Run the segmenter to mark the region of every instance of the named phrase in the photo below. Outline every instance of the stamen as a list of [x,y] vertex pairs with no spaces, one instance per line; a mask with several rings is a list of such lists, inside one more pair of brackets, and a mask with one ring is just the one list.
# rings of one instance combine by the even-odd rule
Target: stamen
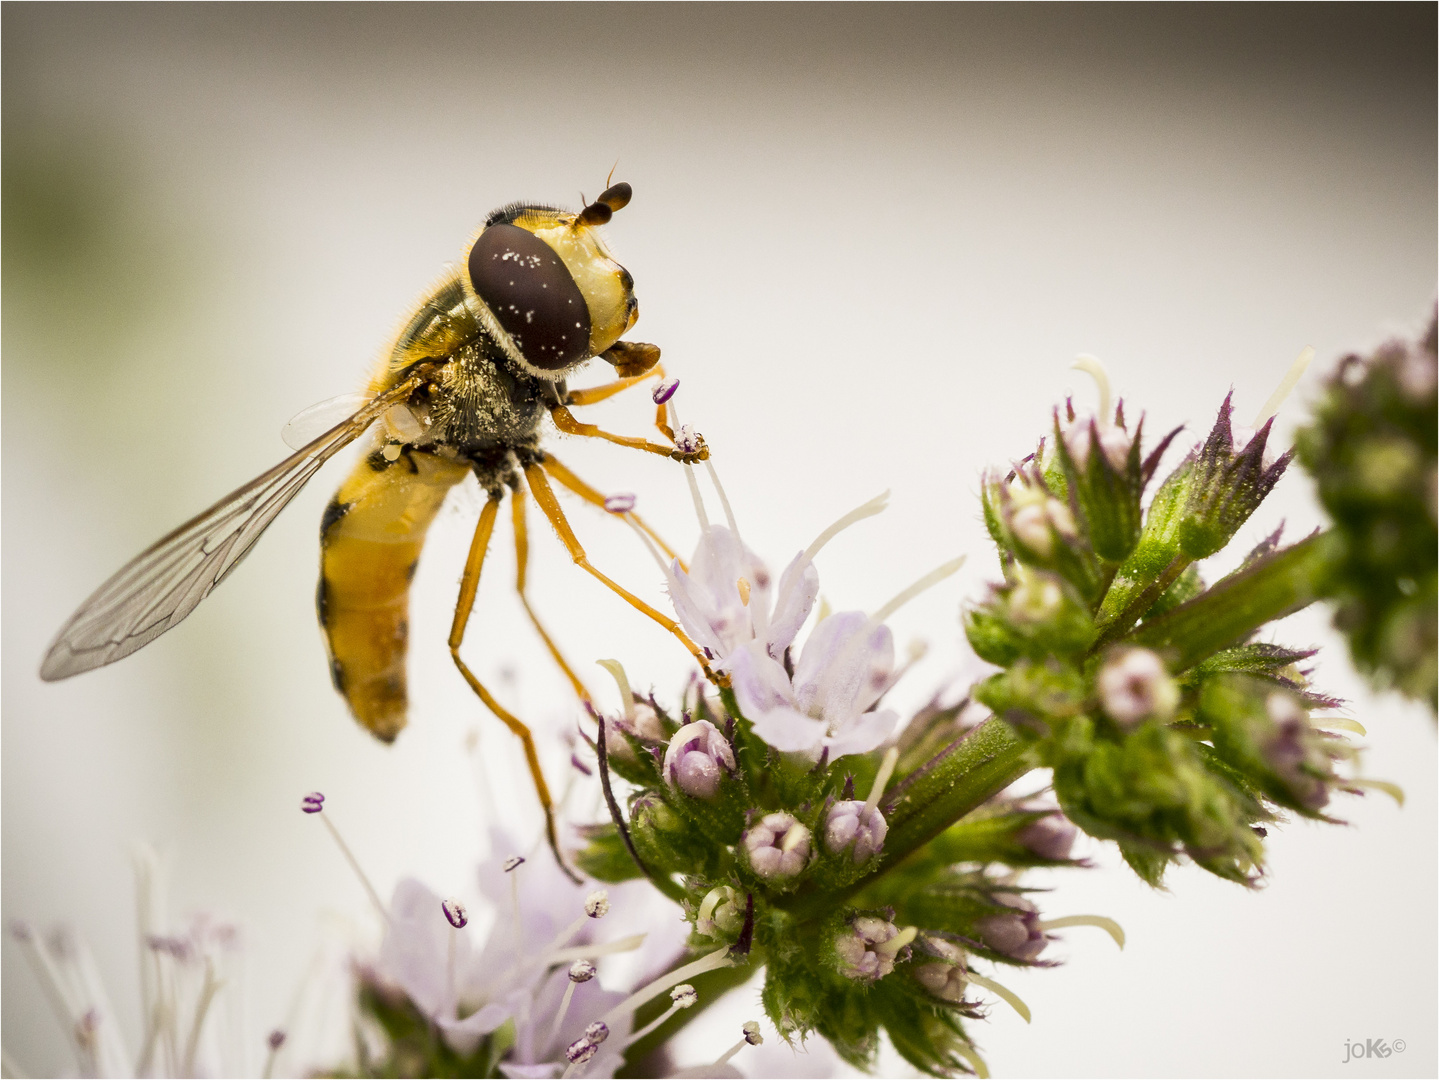
[[556,964],[579,959],[595,959],[603,956],[632,951],[640,947],[647,934],[641,933],[610,942],[569,947],[552,950],[546,956],[547,963]]
[[447,920],[454,929],[462,929],[468,922],[466,909],[457,899],[449,898],[441,902],[442,910]]
[[743,1036],[739,1041],[716,1060],[706,1071],[710,1073],[716,1073],[723,1067],[741,1050],[747,1045],[761,1045],[764,1041],[757,1021],[748,1021],[742,1028]]
[[587,894],[584,907],[587,917],[594,919],[601,919],[610,912],[611,905],[607,890],[600,889]]
[[682,984],[673,988],[670,995],[672,1004],[666,1011],[646,1025],[630,1035],[622,1046],[628,1047],[658,1028],[676,1012],[692,1007],[699,999],[694,987],[688,984]]
[[1027,1023],[1031,1022],[1031,1013],[1029,1008],[1019,997],[1006,987],[993,980],[971,971],[968,974],[968,981],[983,988],[990,990],[1010,1004]]
[[1099,404],[1097,412],[1099,427],[1108,427],[1112,425],[1112,419],[1110,415],[1111,386],[1107,371],[1098,358],[1088,354],[1080,354],[1071,365],[1072,369],[1082,370],[1095,380],[1099,393]]
[[871,616],[871,621],[877,624],[883,622],[902,606],[939,582],[955,573],[965,562],[965,556],[961,556],[944,564],[932,571],[904,590],[883,606]]
[[729,528],[737,542],[741,538],[732,509],[726,494],[720,482],[712,460],[707,458],[704,463],[713,485],[721,502]]
[[680,379],[671,379],[662,381],[656,385],[652,392],[652,401],[657,405],[663,405],[672,398],[680,384]]
[[1315,349],[1311,346],[1306,346],[1299,354],[1267,401],[1263,405],[1251,426],[1257,430],[1277,414],[1284,401],[1294,388],[1315,356]]
[[739,593],[742,605],[747,607],[749,604],[751,589],[750,585],[747,579],[742,576],[737,581],[737,589]]
[[633,1011],[653,997],[671,987],[696,977],[708,971],[730,966],[734,962],[727,957],[731,947],[726,945],[643,986],[606,1013],[600,1019],[608,1024]]
[[1403,807],[1405,800],[1405,794],[1400,786],[1391,782],[1381,780],[1356,778],[1341,782],[1341,786],[1347,788],[1362,788],[1378,790],[1383,792],[1393,798],[1399,806]]
[[[389,915],[377,892],[350,849],[331,820],[330,815],[321,813],[321,818],[339,849],[362,884],[372,903],[383,919],[388,923]],[[318,792],[313,792],[302,799],[302,811],[308,814],[320,813],[323,809],[324,795]]]
[[636,496],[631,493],[616,493],[606,497],[603,506],[606,511],[613,514],[624,514],[632,511],[636,503]]
[[624,667],[617,659],[602,659],[595,662],[610,673],[617,683],[621,699],[622,715],[627,722],[633,721],[635,710],[632,691]]
[[868,814],[876,808],[893,773],[897,763],[899,752],[898,747],[891,747],[885,754],[868,797],[865,804],[864,815]]
[[284,1030],[278,1028],[271,1031],[266,1041],[268,1049],[262,1074],[263,1080],[269,1080],[273,1075],[277,1055],[286,1040],[286,1034]]
[[842,531],[861,520],[881,513],[887,506],[891,491],[886,491],[844,515],[819,534],[804,553],[811,561],[825,545]]
[[684,472],[689,487],[703,534],[708,532],[711,526],[703,504],[699,488],[693,472],[693,465],[685,462]]
[[194,1064],[201,1033],[211,1004],[221,985],[221,980],[215,978],[212,961],[206,957],[204,980],[198,1001],[195,1007],[194,1017],[187,1038],[182,1060],[181,1075],[188,1076],[197,1075]]
[[914,941],[918,933],[918,927],[911,925],[903,929],[892,939],[872,946],[874,952],[890,956],[896,955],[900,950]]
[[568,972],[568,982],[559,1008],[553,1020],[549,1037],[552,1042],[557,1038],[566,1015],[576,988],[580,984],[592,980],[597,973],[593,964],[584,960],[576,960]]
[[1038,922],[1038,929],[1045,932],[1072,926],[1092,926],[1105,930],[1122,950],[1125,946],[1126,936],[1121,926],[1114,920],[1107,917],[1094,915],[1076,915]]

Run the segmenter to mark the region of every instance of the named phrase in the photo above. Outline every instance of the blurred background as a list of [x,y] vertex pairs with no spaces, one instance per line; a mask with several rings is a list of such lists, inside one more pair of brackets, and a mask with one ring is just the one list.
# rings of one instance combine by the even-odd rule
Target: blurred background
[[[278,429],[306,405],[358,388],[398,319],[491,207],[519,198],[576,205],[615,172],[636,194],[607,231],[642,300],[637,338],[662,345],[682,416],[708,437],[747,542],[780,566],[836,516],[888,487],[892,508],[835,541],[819,560],[823,593],[835,607],[873,608],[935,564],[968,552],[965,569],[894,618],[899,641],[925,640],[930,653],[895,693],[907,707],[980,671],[959,630],[959,604],[997,573],[976,500],[980,470],[1029,453],[1065,394],[1092,407],[1094,388],[1068,366],[1078,352],[1097,354],[1148,431],[1206,429],[1229,388],[1246,423],[1305,344],[1320,357],[1280,419],[1291,428],[1324,369],[1425,318],[1437,280],[1434,5],[1218,6],[117,6],[9,4],[3,10],[3,916],[72,925],[90,944],[134,1044],[140,1029],[129,847],[148,841],[169,855],[174,912],[212,911],[244,925],[255,1061],[265,1032],[282,1022],[327,910],[366,919],[365,898],[318,823],[297,813],[299,795],[317,788],[384,895],[403,873],[471,900],[489,814],[532,836],[537,823],[517,746],[465,690],[443,646],[479,496],[459,491],[433,531],[412,592],[411,727],[388,749],[361,732],[331,689],[313,611],[319,514],[349,463],[332,465],[275,524],[249,560],[184,626],[122,664],[53,686],[38,681],[38,662],[57,627],[110,572],[165,531],[286,455]],[[1425,709],[1364,691],[1319,610],[1282,626],[1284,641],[1324,646],[1317,678],[1369,728],[1363,771],[1405,787],[1405,809],[1376,794],[1336,805],[1348,829],[1295,824],[1271,836],[1267,886],[1248,892],[1190,869],[1150,892],[1100,844],[1086,849],[1100,869],[1051,875],[1045,914],[1106,913],[1130,932],[1127,951],[1080,929],[1051,950],[1065,966],[1005,977],[1035,1011],[1030,1027],[1001,1007],[973,1030],[997,1076],[1434,1075],[1436,990],[1435,729]],[[532,597],[604,704],[618,700],[592,660],[612,656],[672,701],[689,671],[681,649],[574,568],[533,516]],[[474,665],[551,743],[547,767],[562,778],[577,711],[511,596],[512,552],[495,545],[466,647]],[[554,436],[547,445],[601,490],[637,492],[641,511],[686,550],[697,528],[679,470],[660,459]],[[72,1052],[13,941],[3,951],[4,1048],[36,1076],[74,1070]],[[661,605],[657,571],[627,531],[572,501],[572,520],[597,565]],[[1235,541],[1243,549],[1285,520],[1294,537],[1321,522],[1305,480],[1295,469]],[[685,1037],[680,1063],[711,1061],[759,1009],[753,997],[730,1002]],[[591,410],[609,428],[642,432],[653,411],[643,390]],[[1344,1065],[1344,1041],[1403,1038],[1404,1054]]]

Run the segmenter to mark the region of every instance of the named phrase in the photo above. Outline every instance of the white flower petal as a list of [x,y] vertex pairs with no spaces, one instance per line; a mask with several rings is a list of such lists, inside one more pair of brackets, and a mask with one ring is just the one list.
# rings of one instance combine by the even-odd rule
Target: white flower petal
[[867,752],[876,748],[887,739],[897,723],[898,715],[894,710],[882,710],[862,714],[838,733],[824,742],[829,749],[831,761],[847,755]]
[[812,758],[817,758],[826,733],[825,724],[791,708],[781,706],[756,715],[749,715],[756,735],[773,748],[782,752],[802,753]]
[[811,611],[819,593],[818,573],[807,553],[801,551],[785,569],[781,576],[774,611],[766,636],[766,643],[771,656],[778,658],[792,643]]

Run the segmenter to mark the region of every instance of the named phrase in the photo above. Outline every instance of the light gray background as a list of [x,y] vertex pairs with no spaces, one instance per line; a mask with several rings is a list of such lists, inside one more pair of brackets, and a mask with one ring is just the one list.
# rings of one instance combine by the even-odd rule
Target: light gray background
[[[51,687],[34,674],[49,636],[97,583],[154,537],[284,455],[277,428],[305,405],[357,387],[395,320],[491,207],[518,197],[569,202],[599,190],[612,164],[637,194],[608,232],[643,301],[637,337],[662,344],[684,415],[709,437],[748,542],[780,565],[841,511],[888,487],[894,504],[823,553],[822,584],[835,607],[873,607],[939,561],[969,552],[967,568],[893,620],[899,639],[925,638],[932,650],[897,696],[912,706],[948,678],[973,672],[955,614],[995,571],[974,498],[981,469],[1027,453],[1067,391],[1091,404],[1093,389],[1067,366],[1077,352],[1097,353],[1150,431],[1206,427],[1230,386],[1247,421],[1304,344],[1318,349],[1316,370],[1422,318],[1436,286],[1434,9],[1045,7],[105,7],[6,4],[4,14],[3,915],[72,923],[91,943],[132,1034],[138,1030],[128,843],[148,839],[172,854],[175,910],[216,909],[248,926],[250,1014],[257,1041],[282,1015],[326,908],[365,916],[363,896],[297,796],[320,788],[383,892],[403,872],[472,900],[484,805],[462,742],[477,729],[490,791],[511,821],[530,820],[517,749],[463,688],[442,647],[477,498],[462,498],[436,527],[413,590],[413,727],[389,750],[356,730],[330,688],[312,611],[318,515],[346,466],[332,466],[276,524],[250,560],[184,627],[122,665]],[[1004,976],[1035,1010],[1029,1028],[1001,1006],[974,1032],[997,1076],[1432,1075],[1435,1071],[1435,731],[1426,711],[1363,691],[1318,612],[1285,625],[1283,640],[1327,646],[1318,675],[1370,729],[1364,772],[1404,784],[1410,801],[1338,799],[1347,829],[1295,824],[1272,836],[1269,884],[1252,892],[1182,869],[1162,894],[1140,886],[1102,845],[1087,848],[1101,869],[1053,875],[1045,913],[1104,912],[1130,932],[1124,954],[1096,932],[1072,931],[1053,951],[1065,967]],[[570,566],[556,542],[536,528],[534,598],[579,666],[617,655],[637,682],[674,692],[687,668],[679,649]],[[467,651],[537,727],[567,730],[575,711],[508,593],[509,554],[496,547]],[[551,440],[567,461],[606,490],[632,490],[663,532],[692,544],[694,519],[675,467],[618,449]],[[10,941],[4,948],[4,1046],[39,1076],[74,1064]],[[626,532],[576,506],[575,525],[597,562],[659,603],[657,574]],[[1293,474],[1239,537],[1252,543],[1284,518],[1295,536],[1319,523],[1305,479]],[[758,1007],[741,999],[684,1044],[682,1064],[716,1056]],[[1408,1050],[1385,1061],[1342,1065],[1345,1039],[1405,1038]],[[642,396],[594,410],[610,427],[641,431],[651,411]]]

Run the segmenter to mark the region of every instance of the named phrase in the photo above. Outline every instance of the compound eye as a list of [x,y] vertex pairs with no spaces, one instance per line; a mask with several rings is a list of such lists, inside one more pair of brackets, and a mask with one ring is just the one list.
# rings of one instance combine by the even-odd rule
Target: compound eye
[[527,362],[537,368],[557,372],[588,355],[591,325],[587,303],[566,266],[549,245],[529,231],[511,224],[495,224],[483,231],[469,254],[468,271],[475,292],[514,341]]

